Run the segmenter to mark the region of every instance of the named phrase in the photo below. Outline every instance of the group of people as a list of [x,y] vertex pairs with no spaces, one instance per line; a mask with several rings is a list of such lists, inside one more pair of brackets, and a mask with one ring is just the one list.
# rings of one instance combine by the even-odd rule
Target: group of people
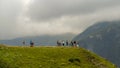
[[57,43],[58,46],[68,46],[79,47],[78,42],[76,41],[71,41],[65,40],[67,41],[62,40],[58,40]]
[[[34,45],[34,43],[31,39],[30,43],[30,47],[33,47]],[[23,41],[23,45],[27,44],[25,43],[27,42]]]
[[[57,43],[58,46],[70,46],[75,47],[79,47],[78,42],[76,41],[71,41],[65,40],[67,41],[62,40],[58,40]],[[32,47],[34,46],[34,42],[31,40],[29,43],[31,48]],[[26,45],[26,43],[27,42],[23,41],[23,45]]]

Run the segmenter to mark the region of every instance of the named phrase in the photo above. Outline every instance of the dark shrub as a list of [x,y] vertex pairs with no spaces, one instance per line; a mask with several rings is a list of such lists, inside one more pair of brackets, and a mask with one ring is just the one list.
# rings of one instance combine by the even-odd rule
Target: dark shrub
[[80,62],[80,59],[78,58],[70,58],[68,61],[72,63],[77,62],[81,63]]

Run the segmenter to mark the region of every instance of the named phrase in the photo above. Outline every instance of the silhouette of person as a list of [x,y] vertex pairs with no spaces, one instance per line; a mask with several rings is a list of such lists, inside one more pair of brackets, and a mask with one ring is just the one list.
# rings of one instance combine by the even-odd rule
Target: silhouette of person
[[62,42],[63,47],[65,44],[64,39]]
[[70,45],[69,44],[68,40],[66,40],[66,46]]
[[34,42],[32,41],[30,41],[30,47],[33,47],[34,46]]
[[23,45],[25,45],[25,41],[23,41]]

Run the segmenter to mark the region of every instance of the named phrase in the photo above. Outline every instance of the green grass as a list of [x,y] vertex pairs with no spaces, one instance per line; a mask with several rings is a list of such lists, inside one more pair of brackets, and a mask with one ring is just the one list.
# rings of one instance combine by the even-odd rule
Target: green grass
[[82,48],[63,47],[10,47],[0,46],[0,68],[116,68],[113,64],[106,60],[98,56],[97,55]]

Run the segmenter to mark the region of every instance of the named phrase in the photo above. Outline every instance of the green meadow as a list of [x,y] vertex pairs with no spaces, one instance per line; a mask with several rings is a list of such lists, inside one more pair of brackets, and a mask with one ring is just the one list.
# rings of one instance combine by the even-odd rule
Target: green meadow
[[58,46],[54,47],[23,47],[7,46],[1,45],[0,48],[0,68],[116,68],[116,66],[107,60],[89,51],[82,48],[68,47],[56,47]]

